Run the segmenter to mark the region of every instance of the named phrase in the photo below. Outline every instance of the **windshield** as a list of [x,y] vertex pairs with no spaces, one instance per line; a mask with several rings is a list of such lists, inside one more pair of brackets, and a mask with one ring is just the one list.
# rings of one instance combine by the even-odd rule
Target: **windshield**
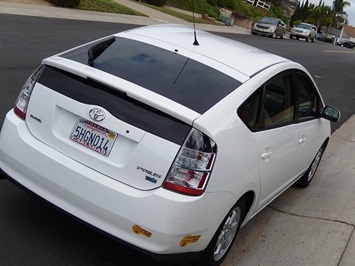
[[276,25],[278,21],[278,19],[266,17],[263,18],[258,22],[263,23],[269,24]]
[[299,28],[310,30],[311,28],[311,26],[306,24],[300,24],[296,27]]

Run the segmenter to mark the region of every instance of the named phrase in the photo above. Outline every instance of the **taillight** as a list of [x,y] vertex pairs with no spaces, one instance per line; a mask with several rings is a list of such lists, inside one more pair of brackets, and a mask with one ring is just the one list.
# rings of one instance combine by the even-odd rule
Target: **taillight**
[[182,146],[170,169],[163,185],[164,188],[180,193],[193,196],[198,196],[203,194],[207,185],[215,159],[217,150],[217,147],[214,141],[204,134],[196,129],[192,129],[183,145]]
[[28,105],[31,94],[33,90],[35,84],[43,68],[44,67],[38,67],[32,74],[25,83],[15,103],[14,110],[14,111],[20,118],[25,119]]

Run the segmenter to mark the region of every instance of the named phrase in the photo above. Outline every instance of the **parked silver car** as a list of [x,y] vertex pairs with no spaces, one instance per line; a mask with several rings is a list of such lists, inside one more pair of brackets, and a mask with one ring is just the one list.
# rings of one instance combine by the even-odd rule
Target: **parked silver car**
[[286,31],[286,25],[281,19],[269,17],[263,17],[262,19],[258,21],[252,26],[251,33],[254,35],[258,34],[263,35],[265,35],[269,37],[276,38],[278,35],[282,40]]
[[293,27],[290,32],[290,39],[293,39],[294,37],[297,39],[305,39],[306,41],[310,41],[315,42],[317,34],[317,28],[315,25],[306,23],[299,23],[298,25]]

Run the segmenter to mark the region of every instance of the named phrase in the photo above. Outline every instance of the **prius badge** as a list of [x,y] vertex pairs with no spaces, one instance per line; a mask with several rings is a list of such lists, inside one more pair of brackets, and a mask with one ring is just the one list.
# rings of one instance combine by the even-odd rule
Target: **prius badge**
[[94,108],[90,110],[89,114],[92,119],[96,121],[101,121],[105,118],[105,114],[104,111],[98,108]]

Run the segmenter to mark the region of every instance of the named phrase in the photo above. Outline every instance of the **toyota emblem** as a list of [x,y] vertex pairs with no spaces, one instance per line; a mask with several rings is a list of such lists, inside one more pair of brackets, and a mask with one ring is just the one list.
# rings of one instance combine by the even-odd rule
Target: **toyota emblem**
[[105,114],[104,111],[98,108],[94,108],[90,110],[89,114],[92,119],[96,121],[101,121],[105,118]]

